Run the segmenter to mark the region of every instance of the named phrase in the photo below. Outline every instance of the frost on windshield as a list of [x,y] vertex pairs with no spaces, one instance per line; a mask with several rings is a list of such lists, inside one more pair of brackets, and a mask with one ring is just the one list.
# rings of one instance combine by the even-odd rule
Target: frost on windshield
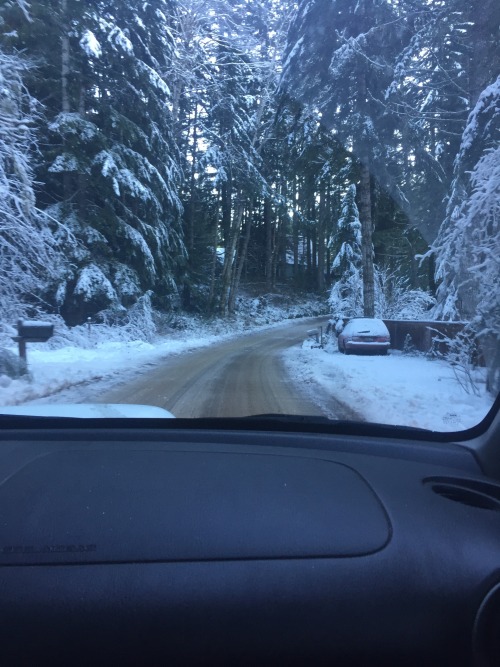
[[19,317],[54,321],[59,333],[48,346],[98,346],[103,341],[163,341],[175,331],[201,331],[202,327],[252,327],[302,315],[324,315],[338,324],[359,316],[417,323],[416,327],[440,330],[441,339],[424,351],[454,368],[466,366],[478,392],[492,399],[500,389],[499,221],[500,179],[500,50],[498,44],[499,4],[488,1],[478,8],[459,0],[396,2],[388,0],[315,0],[285,1],[175,0],[82,3],[11,0],[0,9],[0,347],[16,352],[11,339]]

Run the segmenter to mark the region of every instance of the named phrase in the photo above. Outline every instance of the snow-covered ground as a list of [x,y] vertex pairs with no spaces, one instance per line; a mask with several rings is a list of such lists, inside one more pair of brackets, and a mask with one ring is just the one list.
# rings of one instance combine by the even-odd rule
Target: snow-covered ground
[[[302,300],[280,293],[270,293],[254,297],[245,294],[238,299],[238,311],[231,319],[216,319],[208,321],[198,317],[181,314],[174,315],[168,322],[153,323],[153,312],[147,309],[132,325],[119,327],[100,324],[85,325],[68,328],[60,317],[53,317],[54,335],[47,344],[28,344],[29,378],[14,380],[0,372],[0,406],[20,405],[26,403],[70,403],[93,402],[96,396],[119,382],[123,383],[172,355],[181,354],[254,331],[271,327],[288,326],[292,319],[325,314],[326,303],[315,296],[305,295]],[[18,351],[10,337],[16,334],[16,330],[0,325],[0,346],[17,355]]]
[[492,406],[493,398],[486,392],[483,374],[477,374],[476,383],[481,396],[469,395],[458,383],[450,365],[440,360],[431,360],[424,356],[407,356],[393,350],[388,356],[344,355],[331,348],[327,351],[315,348],[306,343],[301,348],[292,348],[285,352],[285,362],[290,373],[300,385],[308,388],[314,399],[314,387],[318,385],[328,394],[348,405],[364,419],[372,422],[423,428],[438,431],[459,431],[477,425],[484,417]]
[[[69,346],[54,350],[47,349],[40,345],[29,345],[28,356],[30,379],[11,380],[5,376],[0,376],[0,405],[18,405],[38,399],[47,398],[46,402],[71,399],[79,402],[78,394],[84,391],[85,386],[91,383],[95,393],[103,391],[118,381],[123,381],[134,376],[169,355],[183,353],[221,340],[221,336],[213,335],[198,336],[190,335],[182,340],[168,339],[154,343],[149,343],[142,341],[118,342],[101,342],[91,349]],[[88,392],[85,392],[85,400],[90,400]],[[64,391],[64,396],[57,396]]]
[[[74,337],[78,344],[72,345],[58,340],[56,350],[45,344],[28,344],[29,378],[15,380],[0,374],[0,406],[9,406],[30,403],[69,403],[92,402],[97,394],[103,393],[117,383],[122,383],[149,369],[168,356],[185,353],[258,330],[290,325],[290,319],[283,320],[283,314],[277,309],[266,315],[265,324],[256,317],[252,326],[242,321],[227,322],[217,321],[211,324],[192,324],[190,329],[172,330],[167,335],[156,337],[152,343],[141,340],[124,341],[116,340],[106,341],[106,334],[112,335],[111,330],[94,327],[87,338],[86,327],[80,327]],[[11,345],[7,349],[17,355],[17,346]]]
[[[290,374],[300,386],[308,388],[314,400],[315,387],[320,386],[325,392],[351,407],[363,419],[375,422],[419,427],[439,431],[454,431],[468,428],[479,423],[491,407],[493,399],[486,391],[484,381],[479,374],[476,379],[481,396],[466,393],[456,381],[452,368],[443,361],[430,360],[424,356],[408,356],[392,351],[388,357],[345,356],[330,347],[327,352],[304,343],[303,348],[292,348],[285,353],[285,360]],[[181,354],[247,333],[251,330],[290,325],[290,320],[257,326],[215,325],[175,331],[150,343],[143,341],[107,341],[103,335],[92,341],[79,340],[79,345],[64,344],[53,350],[46,345],[28,345],[30,380],[14,380],[0,375],[0,405],[19,405],[25,403],[69,403],[92,402],[96,395],[147,370],[169,355]],[[323,405],[326,415],[329,406]]]

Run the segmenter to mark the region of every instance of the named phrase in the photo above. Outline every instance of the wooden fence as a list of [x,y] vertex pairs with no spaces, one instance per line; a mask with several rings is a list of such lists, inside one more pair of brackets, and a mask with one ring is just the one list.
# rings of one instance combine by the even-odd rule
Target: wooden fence
[[431,348],[444,353],[446,350],[446,344],[437,342],[436,340],[444,337],[453,338],[464,329],[467,323],[463,322],[435,321],[423,321],[383,320],[389,331],[391,338],[391,348],[399,350],[404,350],[406,340],[417,350],[423,352],[428,352]]

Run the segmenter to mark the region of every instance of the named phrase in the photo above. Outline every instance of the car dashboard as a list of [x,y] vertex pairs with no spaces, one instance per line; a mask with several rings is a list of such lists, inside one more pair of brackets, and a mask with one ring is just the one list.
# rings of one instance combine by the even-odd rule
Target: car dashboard
[[251,428],[184,426],[180,422],[165,428],[130,426],[3,429],[0,446],[0,629],[0,663],[4,665],[76,664],[421,665],[500,665],[500,483],[486,473],[473,451],[456,443],[430,443],[425,438],[370,436],[352,433],[303,432],[256,421]]

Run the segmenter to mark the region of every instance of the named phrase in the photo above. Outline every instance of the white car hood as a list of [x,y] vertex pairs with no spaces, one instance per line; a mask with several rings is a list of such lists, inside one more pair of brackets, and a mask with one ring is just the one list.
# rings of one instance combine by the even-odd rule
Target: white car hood
[[174,415],[168,411],[155,406],[130,404],[108,404],[88,403],[86,404],[45,404],[10,406],[0,406],[0,414],[5,415],[12,415],[54,417],[95,418],[174,418]]

